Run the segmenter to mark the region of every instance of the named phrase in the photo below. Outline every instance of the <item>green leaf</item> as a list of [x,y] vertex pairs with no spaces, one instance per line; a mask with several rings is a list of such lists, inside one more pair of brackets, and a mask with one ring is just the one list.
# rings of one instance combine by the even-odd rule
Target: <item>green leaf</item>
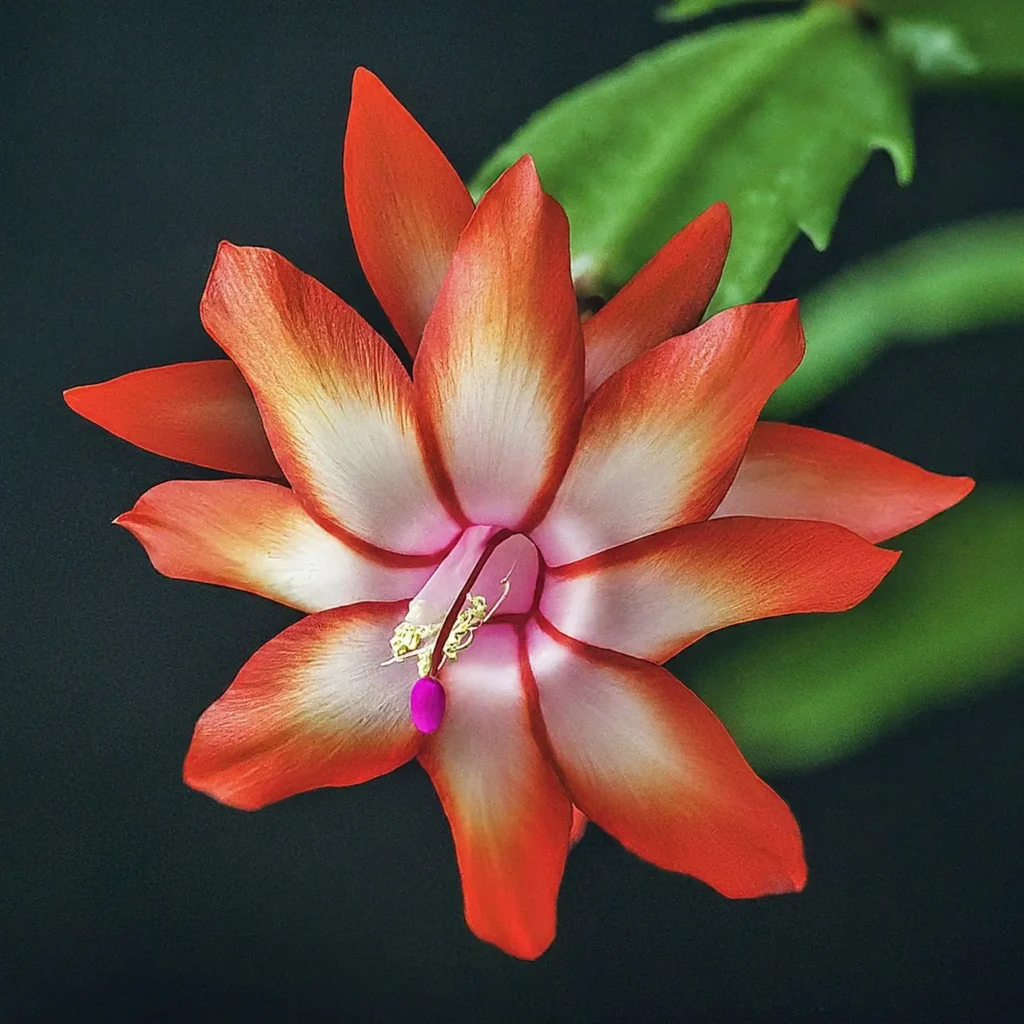
[[876,592],[857,609],[834,615],[799,616],[737,627],[702,641],[678,673],[704,697],[729,728],[744,753],[760,771],[806,770],[847,755],[930,708],[980,694],[1024,663],[1024,488],[1019,488],[978,490],[959,506],[899,540],[905,554]]
[[673,0],[675,1],[659,8],[656,15],[659,20],[669,22],[684,21],[717,10],[730,7],[741,6],[749,7],[759,3],[773,3],[777,0]]
[[1024,321],[1024,215],[1016,214],[957,224],[918,237],[893,248],[833,278],[801,302],[807,338],[807,354],[797,371],[773,396],[766,413],[777,418],[799,414],[856,374],[890,343],[929,342],[957,332],[988,325]]
[[882,19],[883,31],[893,48],[909,59],[922,79],[940,81],[968,77],[1002,78],[1021,76],[1024,72],[1024,9],[1020,0],[862,0],[863,7]]
[[746,302],[759,296],[800,229],[820,248],[826,247],[844,193],[875,147],[889,151],[902,183],[912,175],[913,145],[903,62],[862,29],[850,9],[824,4],[800,12],[748,20],[673,41],[565,95],[537,114],[484,164],[470,187],[476,196],[525,151],[535,157],[545,187],[563,203],[570,219],[575,267],[608,291],[621,286],[673,233],[716,200],[727,200],[734,216],[734,241],[714,309]]

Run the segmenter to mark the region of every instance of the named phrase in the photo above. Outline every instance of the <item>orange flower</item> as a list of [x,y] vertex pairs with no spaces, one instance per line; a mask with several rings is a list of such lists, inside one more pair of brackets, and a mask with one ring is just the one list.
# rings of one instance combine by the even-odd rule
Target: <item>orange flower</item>
[[795,302],[756,304],[728,310],[697,326],[718,281],[729,241],[729,212],[719,203],[682,230],[598,313],[581,326],[571,279],[567,221],[525,157],[505,173],[476,206],[442,153],[375,77],[356,72],[344,160],[346,201],[359,258],[379,299],[414,360],[412,378],[386,343],[344,302],[274,252],[221,243],[201,305],[203,324],[231,359],[160,367],[66,393],[78,413],[142,448],[254,479],[161,483],[117,520],[142,542],[159,572],[244,589],[311,613],[261,648],[199,721],[185,764],[185,781],[228,805],[251,810],[306,789],[360,783],[418,757],[433,781],[453,829],[469,925],[478,936],[521,958],[537,957],[554,938],[556,897],[570,842],[589,818],[653,864],[699,877],[730,898],[800,890],[807,878],[799,830],[785,803],[753,773],[713,713],[659,664],[712,629],[770,615],[847,609],[872,592],[898,556],[872,544],[910,528],[964,497],[972,481],[938,476],[858,443],[810,429],[756,421],[767,398],[801,361],[803,337]]

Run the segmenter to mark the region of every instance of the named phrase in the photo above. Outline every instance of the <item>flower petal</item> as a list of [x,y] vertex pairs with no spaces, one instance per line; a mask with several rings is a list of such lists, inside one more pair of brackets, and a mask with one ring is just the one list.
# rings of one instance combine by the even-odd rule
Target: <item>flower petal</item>
[[181,363],[140,370],[97,384],[71,388],[64,392],[65,402],[78,414],[125,440],[155,454],[221,471],[255,477],[280,477],[281,472],[268,443],[253,397],[239,371],[229,359]]
[[420,740],[409,713],[409,695],[415,676],[414,666],[402,664],[380,667],[389,654],[389,638],[406,611],[406,602],[352,605],[308,616],[273,638],[250,658],[227,691],[200,716],[184,766],[184,782],[223,803],[250,811],[294,794],[319,787],[352,785],[385,774],[415,756]]
[[452,828],[463,888],[467,923],[477,936],[520,958],[532,959],[544,952],[555,936],[556,900],[566,858],[572,817],[570,804],[553,769],[536,744],[531,720],[536,714],[522,676],[519,638],[511,626],[483,626],[468,650],[443,668],[442,679],[448,697],[442,728],[424,741],[419,757],[435,785]]
[[837,523],[873,542],[885,540],[914,527],[958,502],[974,488],[971,478],[939,475],[870,446],[823,431],[780,423],[759,422],[755,427],[737,475],[714,517],[743,515],[820,520]]
[[354,242],[363,270],[379,301],[410,352],[415,355],[424,326],[437,297],[460,234],[473,212],[473,201],[457,173],[433,141],[376,76],[364,68],[357,68],[353,77],[352,98],[345,141],[343,166],[346,204]]
[[390,564],[369,559],[324,529],[306,512],[290,489],[273,483],[252,480],[170,481],[152,488],[114,522],[127,528],[144,546],[155,568],[166,576],[226,586],[248,591],[310,613],[362,601],[408,600],[430,577],[435,565],[409,566],[407,557],[394,556]]
[[586,831],[588,820],[586,816],[573,804],[572,811],[572,822],[570,834],[570,847],[573,847],[581,841]]
[[578,432],[583,386],[583,354],[581,332],[569,268],[568,225],[560,206],[542,191],[532,161],[526,156],[503,174],[482,199],[464,232],[424,336],[414,371],[423,421],[467,520],[525,530],[543,514],[567,464]]
[[720,202],[710,207],[670,239],[635,276],[583,325],[586,350],[586,396],[590,395],[616,370],[667,339],[691,330],[697,326],[717,287],[728,251],[731,234],[731,220],[727,204]]
[[843,611],[867,597],[896,562],[900,553],[877,548],[846,529],[830,523],[736,517],[688,525],[631,542],[547,572],[540,609],[547,619],[565,635],[653,662],[663,662],[708,632],[744,621],[793,613]]
[[740,898],[801,890],[807,877],[799,829],[787,805],[752,771],[717,718],[694,694],[661,667],[564,638],[551,627],[528,626],[529,660],[538,689],[541,711],[557,767],[574,803],[593,821],[635,853],[658,866],[696,876],[726,896]]
[[201,303],[202,319],[208,331],[239,367],[251,387],[276,456],[302,503],[315,513],[363,541],[402,553],[425,554],[444,548],[457,534],[457,525],[447,516],[428,478],[413,416],[411,382],[394,353],[352,309],[326,288],[271,250],[238,247],[222,242]]
[[668,340],[613,374],[593,396],[585,413],[577,450],[550,512],[533,535],[549,565],[561,564],[652,533],[707,518],[720,502],[731,481],[757,416],[772,391],[793,371],[802,356],[804,341],[795,302],[742,306],[722,312],[688,334]]

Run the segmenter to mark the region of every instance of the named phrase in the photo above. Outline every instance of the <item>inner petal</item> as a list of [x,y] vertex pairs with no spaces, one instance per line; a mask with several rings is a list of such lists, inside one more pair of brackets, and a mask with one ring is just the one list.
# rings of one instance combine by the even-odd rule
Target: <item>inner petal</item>
[[455,546],[443,560],[422,588],[410,602],[408,620],[419,625],[440,624],[446,612],[458,596],[465,582],[482,555],[489,539],[498,531],[499,527],[485,526],[474,526],[464,531]]
[[484,598],[490,611],[502,596],[508,583],[507,594],[501,602],[501,612],[524,613],[533,608],[539,564],[537,548],[524,534],[511,534],[487,551],[500,528],[495,526],[474,526],[466,530],[456,544],[410,603],[410,613],[424,624],[435,621],[439,624],[483,559],[483,563],[469,589],[470,593]]
[[514,534],[498,545],[493,554],[486,562],[472,588],[472,593],[482,595],[488,602],[488,608],[493,607],[493,601],[505,588],[502,581],[507,580],[508,591],[500,607],[500,613],[526,614],[534,609],[539,567],[539,553],[532,541],[524,534]]

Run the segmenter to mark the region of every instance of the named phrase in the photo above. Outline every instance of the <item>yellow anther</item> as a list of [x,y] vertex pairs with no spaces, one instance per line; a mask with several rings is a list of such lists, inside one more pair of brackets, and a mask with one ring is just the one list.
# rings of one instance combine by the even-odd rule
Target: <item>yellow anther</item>
[[[427,676],[430,671],[437,639],[442,623],[436,622],[425,624],[411,622],[406,618],[396,626],[390,642],[392,657],[381,665],[395,664],[415,656],[421,676]],[[476,630],[490,619],[508,595],[510,588],[509,576],[502,580],[503,591],[490,610],[484,596],[467,594],[466,605],[459,613],[444,642],[442,664],[446,660],[456,660],[459,653],[470,647]]]
[[476,596],[469,594],[467,598],[468,607],[462,610],[458,615],[447,638],[442,649],[446,659],[455,660],[459,652],[467,648],[471,643],[475,630],[487,620],[487,607],[486,600],[481,596]]
[[436,624],[428,625],[413,624],[404,619],[394,630],[394,634],[390,641],[391,650],[394,657],[400,659],[420,649],[422,642],[437,633],[440,627]]

